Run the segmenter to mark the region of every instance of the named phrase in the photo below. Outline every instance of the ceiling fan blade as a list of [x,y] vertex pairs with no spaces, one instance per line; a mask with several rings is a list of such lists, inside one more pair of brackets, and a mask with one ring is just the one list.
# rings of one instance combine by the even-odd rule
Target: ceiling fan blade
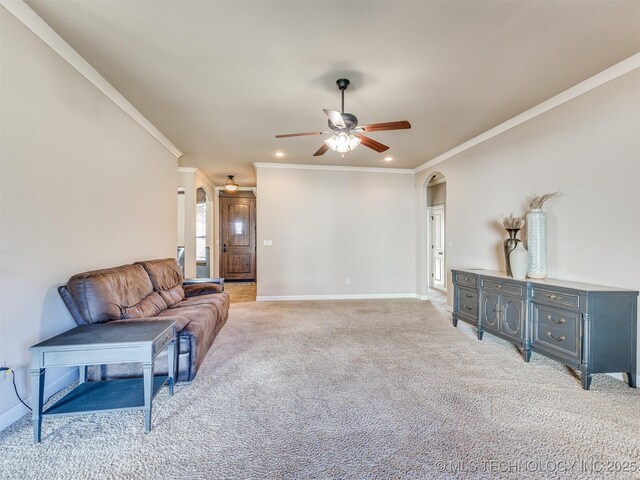
[[346,128],[346,125],[344,121],[340,112],[331,110],[323,109],[323,111],[329,118],[332,124],[340,128]]
[[361,144],[370,148],[374,150],[379,153],[383,152],[389,149],[389,147],[383,144],[361,134],[357,133],[352,134],[361,140]]
[[312,155],[315,156],[320,156],[327,152],[329,148],[326,144],[324,144]]
[[304,136],[317,135],[321,135],[329,132],[305,132],[303,133],[283,134],[275,135],[275,138],[282,138],[293,137]]
[[392,130],[407,129],[411,129],[411,124],[406,120],[404,121],[400,121],[380,123],[360,126],[359,125],[358,129],[362,128],[366,132],[387,131]]

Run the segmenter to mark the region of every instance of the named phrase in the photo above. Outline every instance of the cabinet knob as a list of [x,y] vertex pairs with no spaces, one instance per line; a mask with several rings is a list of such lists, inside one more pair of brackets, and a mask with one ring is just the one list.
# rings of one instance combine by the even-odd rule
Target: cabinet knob
[[465,305],[465,309],[469,310],[473,310],[473,307],[469,306],[465,304],[464,307]]
[[556,299],[557,297],[555,294],[551,294],[547,296],[551,299]]
[[473,295],[466,293],[465,294],[466,298],[473,298]]
[[502,285],[498,284],[497,287],[498,289],[502,288]]

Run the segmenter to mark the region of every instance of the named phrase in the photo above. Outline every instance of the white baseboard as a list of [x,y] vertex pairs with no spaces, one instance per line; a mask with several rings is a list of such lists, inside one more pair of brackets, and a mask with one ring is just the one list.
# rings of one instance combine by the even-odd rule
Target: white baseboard
[[[76,380],[78,377],[78,368],[73,368],[67,373],[50,384],[45,386],[44,393],[44,398],[45,400],[65,387]],[[0,431],[1,431],[13,424],[30,411],[21,403],[19,401],[18,404],[12,408],[0,415]],[[23,400],[29,405],[31,405],[31,395]]]
[[318,300],[351,300],[374,299],[388,299],[417,298],[416,293],[385,293],[381,294],[364,294],[324,295],[295,295],[273,296],[257,296],[255,301],[295,301]]

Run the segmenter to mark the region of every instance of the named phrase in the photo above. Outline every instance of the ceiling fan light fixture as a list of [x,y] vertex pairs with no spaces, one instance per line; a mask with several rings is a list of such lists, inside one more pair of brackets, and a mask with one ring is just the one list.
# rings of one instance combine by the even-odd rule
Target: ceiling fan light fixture
[[224,186],[225,190],[232,192],[237,190],[238,189],[238,185],[234,180],[234,175],[228,175]]
[[340,132],[332,136],[325,140],[325,144],[331,149],[339,153],[347,153],[355,148],[361,143],[359,138],[344,132]]

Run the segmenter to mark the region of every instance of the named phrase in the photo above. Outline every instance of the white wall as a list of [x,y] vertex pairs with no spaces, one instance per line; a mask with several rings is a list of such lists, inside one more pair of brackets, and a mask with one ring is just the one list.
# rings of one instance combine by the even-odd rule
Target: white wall
[[[301,169],[293,168],[268,168],[257,166],[258,205],[257,212],[257,278],[258,297],[281,297],[356,296],[413,295],[415,291],[415,194],[413,174]],[[263,246],[264,239],[272,239],[273,246]],[[348,287],[344,282],[347,278],[352,282]]]
[[[28,346],[75,326],[55,289],[74,273],[141,260],[175,255],[177,214],[176,203],[177,159],[146,131],[6,11],[0,7],[1,83],[0,212],[0,361],[16,371],[17,386],[24,398],[30,395]],[[10,380],[0,381],[0,429],[27,411],[17,403]],[[72,371],[50,371],[47,376],[48,394],[72,379]]]
[[[560,190],[564,195],[545,204],[548,220],[549,277],[559,278],[640,290],[640,152],[640,70],[636,70],[601,86],[416,175],[419,230],[424,233],[425,181],[436,171],[445,175],[447,187],[447,213],[446,238],[453,243],[446,252],[449,268],[475,268],[504,269],[501,244],[507,234],[495,224],[505,214],[526,212],[525,198],[531,194]],[[418,281],[423,282],[425,261],[422,238],[420,234]]]

